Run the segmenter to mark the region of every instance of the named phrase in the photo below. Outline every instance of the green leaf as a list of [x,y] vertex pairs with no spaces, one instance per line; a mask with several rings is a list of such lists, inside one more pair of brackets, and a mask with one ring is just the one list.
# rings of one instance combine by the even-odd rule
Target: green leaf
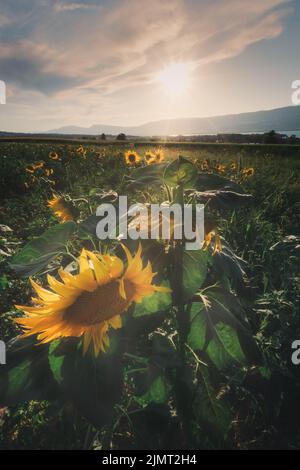
[[196,189],[200,191],[211,190],[225,189],[234,191],[240,194],[245,193],[242,187],[233,181],[229,179],[215,174],[203,173],[198,173],[196,184]]
[[202,250],[185,250],[183,253],[183,294],[186,299],[189,299],[203,284],[206,278],[207,274],[207,265],[209,256],[208,252],[201,249]]
[[48,265],[50,261],[54,259],[58,254],[66,251],[66,244],[76,229],[76,224],[72,220],[65,223],[56,225],[44,232],[41,236],[36,238],[31,241],[23,248],[11,259],[10,266],[20,275],[24,277],[30,276],[39,272]]
[[193,163],[183,157],[179,157],[179,158],[175,160],[166,167],[164,175],[164,180],[166,184],[172,187],[179,186],[186,188],[193,188],[195,183],[197,179],[197,169]]
[[106,353],[102,353],[96,358],[88,351],[86,355],[83,355],[81,346],[79,341],[74,339],[68,340],[56,341],[52,342],[49,351],[49,363],[55,379],[61,388],[65,396],[75,404],[83,416],[96,426],[103,426],[111,419],[114,405],[121,400],[123,380],[121,357],[118,351],[118,347],[116,343],[116,339],[113,340],[111,334],[112,343],[109,349]]
[[242,365],[247,363],[246,358],[242,350],[240,345],[238,336],[236,332],[232,327],[221,322],[220,322],[210,327],[212,327],[214,335],[207,348],[207,352],[210,358],[219,369],[223,369],[232,364],[235,363]]
[[244,281],[246,274],[244,270],[247,264],[244,260],[233,253],[223,238],[222,240],[222,251],[217,251],[212,258],[214,269],[217,276],[224,275],[232,281],[232,284],[235,289],[238,289],[244,286],[245,282]]
[[283,238],[283,239],[272,246],[270,247],[270,251],[275,251],[284,253],[285,252],[295,254],[299,254],[300,252],[300,237],[298,236],[292,235],[288,235]]
[[249,194],[242,194],[232,191],[226,190],[211,190],[209,191],[194,191],[191,195],[200,203],[204,204],[208,203],[211,208],[219,210],[229,209],[233,210],[251,204],[253,201],[253,196]]
[[190,314],[190,329],[188,337],[188,343],[193,350],[200,350],[205,352],[218,369],[222,370],[234,365],[254,364],[260,362],[260,353],[254,338],[251,334],[248,324],[245,318],[245,313],[235,297],[229,293],[221,289],[215,288],[207,291],[203,303],[193,303]]
[[0,290],[4,290],[8,287],[9,283],[8,279],[6,275],[2,275],[1,277],[0,275]]
[[142,186],[147,185],[163,184],[163,177],[165,169],[167,165],[166,163],[162,163],[158,164],[153,164],[137,168],[131,172],[129,179],[130,185],[132,188],[137,187],[137,188]]
[[148,361],[146,360],[147,367],[135,370],[134,369],[132,374],[136,391],[136,400],[143,406],[153,403],[160,404],[167,402],[171,386],[167,380],[166,375],[166,371],[178,366],[180,362],[177,355],[177,352],[171,340],[165,335],[158,333],[153,334],[151,352]]
[[[216,288],[208,290],[205,294],[205,303],[198,303],[198,314],[197,311],[197,306],[193,306],[191,313],[191,325],[188,339],[190,346],[194,349],[200,349],[206,352],[214,364],[220,369],[225,369],[233,364],[259,364],[261,361],[261,355],[255,340],[252,334],[244,311],[235,296],[221,289]],[[197,327],[199,332],[200,324],[205,330],[205,343],[203,344],[203,332],[201,335],[201,339],[197,341]]]
[[96,234],[96,228],[98,223],[102,218],[101,216],[91,215],[90,216],[79,224],[78,229],[78,236],[80,239],[87,240],[92,239],[97,237]]
[[[149,315],[161,311],[165,310],[171,306],[172,302],[172,298],[171,293],[158,292],[154,292],[154,293],[143,298],[141,302],[136,304],[133,315],[135,317],[140,317],[145,315]],[[158,284],[161,286],[170,287],[169,281],[164,281]]]
[[168,384],[164,376],[160,375],[153,380],[153,381],[148,391],[142,398],[142,400],[148,403],[153,402],[158,404],[162,404],[166,402],[168,398]]
[[192,305],[190,312],[190,330],[188,336],[188,343],[190,347],[194,350],[200,349],[204,349],[205,345],[207,330],[207,321],[205,313],[205,309],[203,304],[194,302]]
[[152,350],[150,358],[150,363],[157,365],[160,369],[165,368],[178,366],[179,362],[176,349],[175,349],[174,345],[170,339],[166,335],[155,333],[152,339]]
[[229,404],[224,398],[219,397],[219,386],[213,381],[208,369],[205,366],[199,365],[199,378],[196,398],[193,403],[193,408],[197,421],[198,426],[214,441],[219,443],[226,440],[231,424],[233,418]]
[[53,379],[48,360],[48,345],[42,344],[37,345],[34,337],[25,338],[17,337],[8,343],[6,364],[0,366],[1,370],[0,381],[0,406],[11,406],[31,400],[50,400],[58,397],[58,389]]

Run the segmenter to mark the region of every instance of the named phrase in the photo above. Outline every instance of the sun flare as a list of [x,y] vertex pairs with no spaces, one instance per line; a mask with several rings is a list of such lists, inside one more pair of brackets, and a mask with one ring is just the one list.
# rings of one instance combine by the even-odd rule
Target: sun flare
[[185,63],[174,63],[169,65],[157,74],[157,80],[167,94],[173,97],[180,96],[189,88],[190,83],[191,79],[190,74],[190,66]]

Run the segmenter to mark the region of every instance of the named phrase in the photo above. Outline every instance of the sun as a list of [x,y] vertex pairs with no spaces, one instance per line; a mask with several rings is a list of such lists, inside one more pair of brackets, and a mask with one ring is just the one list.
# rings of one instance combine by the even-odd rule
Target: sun
[[190,68],[189,64],[183,63],[174,63],[169,65],[157,74],[157,80],[160,84],[165,92],[169,95],[173,97],[177,97],[182,95],[189,87],[191,79],[190,74]]

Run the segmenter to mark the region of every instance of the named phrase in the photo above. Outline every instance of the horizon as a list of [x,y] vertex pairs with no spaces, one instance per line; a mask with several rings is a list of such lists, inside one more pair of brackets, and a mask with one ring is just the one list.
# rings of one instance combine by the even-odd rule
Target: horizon
[[[136,126],[128,126],[120,124],[113,125],[104,123],[95,123],[88,127],[75,125],[71,124],[54,129],[50,129],[38,131],[16,131],[0,129],[0,134],[20,134],[37,135],[50,134],[65,135],[80,134],[93,136],[102,133],[116,137],[118,133],[124,132],[130,136],[149,137],[151,133],[147,132],[143,134],[136,133],[130,134],[129,130],[137,131],[137,129],[152,125],[165,124],[178,121],[185,121],[218,119],[242,116],[246,116],[250,114],[269,113],[284,110],[296,108],[300,109],[300,105],[291,105],[278,108],[267,109],[263,109],[251,112],[246,112],[204,117],[191,116],[189,117],[177,117],[155,121],[150,121],[142,123]],[[239,135],[246,135],[265,134],[275,130],[276,133],[290,135],[300,135],[300,128],[298,124],[290,126],[272,126],[263,130],[240,130],[236,128],[229,130],[216,129],[215,131],[205,131],[200,129],[196,132],[176,132],[168,131],[165,127],[165,132],[157,133],[152,134],[154,136],[166,136],[173,137],[181,135],[186,137],[191,136],[204,136],[221,134],[226,135],[234,134]],[[94,128],[98,128],[96,133],[83,132]],[[297,100],[300,100],[300,87],[297,87]],[[74,128],[79,131],[73,131]],[[113,129],[115,127],[115,134]]]
[[93,0],[89,2],[46,0],[25,5],[19,0],[13,0],[8,3],[0,0],[0,79],[5,82],[7,91],[6,104],[0,104],[0,127],[3,132],[45,132],[63,127],[74,126],[89,128],[94,125],[125,127],[137,127],[152,122],[177,119],[208,118],[270,110],[291,106],[292,82],[299,79],[299,36],[300,4],[295,0],[257,0],[243,5],[236,0],[214,2],[189,0],[173,0],[172,5],[162,5],[156,0],[149,6],[134,0],[106,2]]

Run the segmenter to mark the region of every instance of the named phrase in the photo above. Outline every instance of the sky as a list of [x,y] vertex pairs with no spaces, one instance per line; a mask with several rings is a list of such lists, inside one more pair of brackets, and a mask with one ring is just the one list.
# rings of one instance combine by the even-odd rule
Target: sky
[[50,130],[69,125],[88,127],[94,124],[105,124],[133,126],[156,120],[187,117],[202,117],[268,109],[291,105],[291,83],[300,78],[300,0],[150,0],[90,0],[86,1],[48,0],[0,0],[0,79],[6,83],[6,104],[0,104],[0,130],[29,132]]

